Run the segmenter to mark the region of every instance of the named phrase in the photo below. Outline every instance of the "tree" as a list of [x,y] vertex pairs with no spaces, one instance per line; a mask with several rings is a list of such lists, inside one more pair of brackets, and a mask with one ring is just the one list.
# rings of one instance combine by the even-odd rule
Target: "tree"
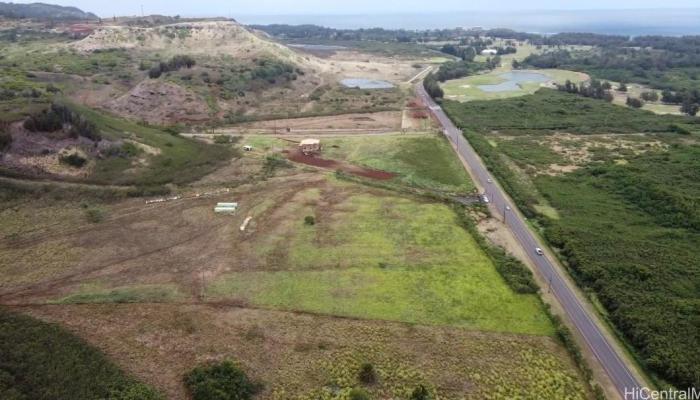
[[692,102],[691,98],[686,98],[683,102],[681,106],[681,112],[690,116],[695,116],[698,112],[700,110],[700,106],[696,103]]
[[194,400],[250,400],[258,390],[258,386],[250,380],[243,371],[230,361],[222,361],[224,362],[203,367],[197,367],[185,376],[184,382]]
[[655,102],[659,100],[659,96],[657,92],[655,91],[645,91],[640,95],[643,100],[648,101]]
[[444,98],[444,91],[443,91],[434,75],[431,72],[425,79],[423,83],[426,91],[433,99]]
[[625,92],[627,92],[628,88],[626,84],[627,83],[621,82],[618,87],[618,91]]
[[629,107],[636,108],[641,108],[644,106],[644,102],[640,99],[631,97],[628,97],[626,101],[626,103]]

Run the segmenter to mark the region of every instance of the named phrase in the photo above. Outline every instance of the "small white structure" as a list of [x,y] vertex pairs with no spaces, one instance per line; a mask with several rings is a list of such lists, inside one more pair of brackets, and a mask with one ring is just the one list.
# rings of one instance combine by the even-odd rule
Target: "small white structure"
[[253,146],[249,145],[244,145],[243,147],[244,151],[245,151],[249,152],[253,150]]
[[240,226],[240,230],[241,232],[245,231],[248,225],[252,219],[252,216],[248,216],[244,221],[242,225]]
[[238,207],[238,203],[229,203],[219,202],[214,209],[215,213],[220,214],[234,214]]
[[482,49],[481,55],[487,56],[491,56],[499,54],[497,53],[499,52],[495,49],[484,49],[483,51]]
[[320,140],[316,139],[309,138],[307,139],[303,139],[299,144],[299,148],[303,154],[308,155],[320,151],[321,147]]

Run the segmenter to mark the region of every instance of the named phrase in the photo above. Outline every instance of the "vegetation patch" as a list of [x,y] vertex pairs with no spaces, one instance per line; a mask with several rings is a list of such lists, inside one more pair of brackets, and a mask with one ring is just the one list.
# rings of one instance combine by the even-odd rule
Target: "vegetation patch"
[[183,297],[176,285],[138,285],[106,289],[99,285],[83,285],[83,286],[78,292],[50,302],[56,304],[75,304],[98,303],[127,303],[150,302],[154,303],[161,302],[169,302],[174,301]]
[[252,382],[242,370],[231,361],[224,361],[208,366],[203,366],[195,368],[185,376],[184,382],[192,396],[192,400],[249,400],[260,390],[259,385]]
[[[700,242],[697,200],[700,196],[698,169],[697,120],[680,117],[666,117],[610,105],[604,101],[571,97],[565,93],[540,91],[518,106],[518,100],[496,101],[469,108],[476,103],[457,105],[449,102],[446,107],[467,130],[465,135],[519,206],[525,215],[534,219],[580,285],[590,291],[605,308],[607,317],[633,347],[637,356],[653,375],[681,387],[699,386],[693,360],[698,358],[698,331],[693,326],[699,318],[696,287],[700,282],[700,270],[696,261]],[[582,111],[580,116],[561,114],[567,130],[585,135],[553,136],[548,118],[554,97],[561,103],[572,102],[570,108],[589,104],[600,113],[596,116]],[[578,167],[556,174],[546,173],[549,164],[564,162]],[[481,115],[493,115],[497,113],[508,120],[507,127],[479,119]],[[596,132],[652,132],[642,135],[588,135]],[[681,123],[690,133],[679,135],[677,130],[668,129],[670,123]],[[535,118],[508,118],[522,108]],[[502,132],[508,132],[519,136],[503,136]]]
[[438,136],[422,135],[404,135],[373,137],[359,137],[333,138],[325,140],[324,157],[344,160],[354,164],[374,169],[395,173],[400,176],[396,179],[402,183],[423,188],[464,193],[472,191],[474,187],[469,177],[448,142]]
[[[268,261],[266,270],[225,274],[210,284],[206,291],[211,298],[234,298],[269,307],[355,317],[460,326],[476,329],[549,335],[554,331],[534,294],[518,294],[510,288],[496,270],[492,261],[471,235],[459,225],[452,210],[445,205],[423,204],[404,198],[381,195],[350,195],[344,200],[330,207],[317,205],[324,201],[324,192],[302,192],[278,212],[292,217],[291,223],[279,222],[278,227],[260,246],[260,254]],[[295,215],[324,215],[312,225],[301,224]]]
[[684,124],[692,126],[696,131],[700,126],[700,120],[687,117],[666,115],[660,116],[648,111],[620,107],[601,100],[581,97],[576,95],[549,89],[540,89],[535,94],[511,99],[487,101],[460,102],[445,100],[444,108],[456,124],[461,128],[484,133],[495,131],[507,134],[519,134],[545,130],[584,134],[609,133],[670,132],[672,124]]
[[47,323],[0,308],[0,388],[0,395],[3,399],[24,400],[56,400],[95,399],[122,400],[133,399],[154,400],[163,398],[158,392],[128,376],[111,362],[98,350],[55,324]]

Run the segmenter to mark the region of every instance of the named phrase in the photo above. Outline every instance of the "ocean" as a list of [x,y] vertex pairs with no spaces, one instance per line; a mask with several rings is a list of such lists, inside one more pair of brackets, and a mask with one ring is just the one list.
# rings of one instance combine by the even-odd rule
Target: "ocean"
[[635,36],[644,35],[665,35],[669,36],[700,35],[700,8],[692,9],[603,10],[492,12],[483,11],[465,12],[410,14],[367,14],[345,15],[237,15],[236,20],[246,24],[311,24],[342,29],[375,28],[421,30],[459,27],[508,28],[520,31],[544,34],[563,32],[586,32]]

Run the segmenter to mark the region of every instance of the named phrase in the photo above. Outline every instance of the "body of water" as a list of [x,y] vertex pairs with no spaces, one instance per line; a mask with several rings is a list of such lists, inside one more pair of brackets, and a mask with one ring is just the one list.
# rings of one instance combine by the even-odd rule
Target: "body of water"
[[380,80],[375,80],[359,78],[349,78],[341,80],[342,85],[350,88],[369,89],[390,89],[395,86],[389,82]]
[[642,35],[662,35],[675,36],[700,34],[700,7],[691,9],[650,9],[628,10],[577,10],[498,12],[487,12],[483,11],[443,13],[411,14],[304,15],[241,15],[236,18],[241,22],[247,24],[288,24],[292,25],[311,24],[341,29],[351,29],[381,27],[388,29],[438,29],[464,27],[509,28],[514,30],[544,34],[562,32],[586,32],[635,36]]
[[523,83],[543,83],[551,80],[550,77],[541,73],[526,71],[513,71],[497,75],[501,78],[506,80],[502,83],[489,85],[480,85],[476,87],[485,92],[504,92],[517,91],[521,89],[520,84]]

